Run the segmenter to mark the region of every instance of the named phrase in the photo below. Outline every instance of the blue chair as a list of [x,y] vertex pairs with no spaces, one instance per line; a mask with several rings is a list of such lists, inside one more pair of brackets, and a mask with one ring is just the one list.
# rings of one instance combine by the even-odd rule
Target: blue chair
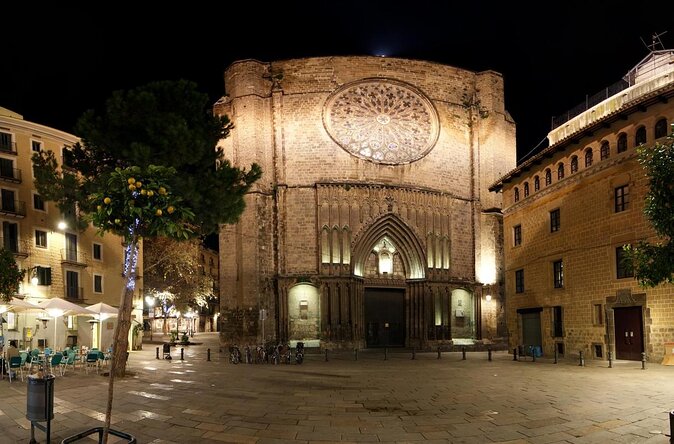
[[12,381],[12,377],[13,371],[14,369],[18,369],[21,376],[21,380],[23,381],[23,371],[22,362],[21,364],[22,359],[21,356],[14,356],[10,358],[9,363],[9,367],[8,371],[10,384]]
[[52,357],[50,361],[50,366],[52,373],[54,373],[54,369],[58,368],[59,370],[60,375],[63,376],[63,367],[62,369],[61,364],[63,357],[62,353],[57,353],[52,356]]
[[69,364],[74,371],[74,365],[76,361],[76,354],[75,352],[71,350],[64,359],[62,359],[60,364],[61,368],[61,376],[65,375],[68,366]]
[[98,360],[99,362],[99,355],[98,351],[95,351],[87,353],[85,363],[86,367],[85,368],[87,375],[89,367],[95,367],[96,369],[97,375],[98,373],[99,365]]

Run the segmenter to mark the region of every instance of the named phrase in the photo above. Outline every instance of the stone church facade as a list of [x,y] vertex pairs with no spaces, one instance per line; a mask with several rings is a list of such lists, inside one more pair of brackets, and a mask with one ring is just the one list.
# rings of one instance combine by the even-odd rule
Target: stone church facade
[[324,347],[425,347],[443,344],[472,343],[506,336],[503,302],[503,254],[501,194],[490,193],[487,187],[515,166],[515,125],[505,109],[502,75],[491,71],[476,73],[431,62],[375,57],[323,57],[265,63],[253,60],[238,61],[225,71],[225,96],[214,105],[214,112],[230,116],[236,128],[221,144],[227,158],[240,167],[260,163],[264,174],[246,198],[247,206],[238,224],[221,227],[220,240],[221,335],[224,343],[303,342]]

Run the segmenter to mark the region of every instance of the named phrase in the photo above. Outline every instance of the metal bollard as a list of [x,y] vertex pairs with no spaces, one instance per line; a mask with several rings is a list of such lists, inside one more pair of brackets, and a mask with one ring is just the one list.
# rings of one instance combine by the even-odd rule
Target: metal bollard
[[412,351],[412,358],[410,359],[415,360],[415,349],[413,346]]
[[384,360],[387,360],[388,358],[388,350],[385,346],[384,353]]
[[156,359],[160,359],[159,356],[159,347],[156,347]]
[[558,350],[556,344],[554,347],[554,364],[557,364],[558,362]]
[[207,350],[207,361],[210,362],[211,360],[211,350],[209,347]]
[[466,347],[462,347],[462,360],[466,360]]
[[439,345],[437,348],[437,359],[441,359],[441,349]]
[[358,350],[356,347],[354,350],[354,360],[357,361],[358,359]]
[[646,353],[644,352],[641,353],[642,357],[642,361],[641,359],[642,365],[642,370],[645,370],[646,368]]
[[513,361],[518,361],[518,356],[517,347],[513,349]]
[[531,349],[532,362],[536,362],[536,352],[534,348],[532,346]]
[[488,361],[492,361],[492,351],[491,347],[488,347]]
[[328,350],[326,347],[325,352],[325,362],[328,362]]
[[669,412],[670,436],[670,443],[674,443],[674,410],[673,410]]
[[608,351],[608,368],[612,368],[612,352],[610,351]]
[[585,366],[585,362],[584,357],[582,349],[580,352],[579,350],[579,366],[583,367]]
[[180,359],[183,360],[184,360],[184,348],[181,347]]

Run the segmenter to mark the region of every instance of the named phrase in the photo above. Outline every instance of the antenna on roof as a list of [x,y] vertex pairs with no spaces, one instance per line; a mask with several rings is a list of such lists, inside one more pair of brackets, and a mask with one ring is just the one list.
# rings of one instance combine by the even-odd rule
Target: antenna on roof
[[642,42],[649,51],[650,52],[654,52],[659,49],[659,50],[663,50],[665,49],[664,45],[659,37],[667,33],[667,31],[663,31],[665,32],[657,33],[653,33],[651,37],[651,43],[650,45],[645,42],[642,37],[641,40]]

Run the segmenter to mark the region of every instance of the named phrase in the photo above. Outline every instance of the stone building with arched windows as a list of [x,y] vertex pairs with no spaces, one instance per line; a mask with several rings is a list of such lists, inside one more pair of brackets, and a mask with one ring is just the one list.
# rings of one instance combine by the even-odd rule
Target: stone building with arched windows
[[329,347],[425,346],[474,342],[506,336],[503,308],[501,195],[488,192],[489,185],[515,166],[515,125],[505,109],[502,76],[491,71],[477,73],[430,62],[365,56],[310,58],[266,63],[253,60],[238,61],[225,70],[225,96],[214,105],[214,112],[230,116],[236,128],[221,143],[225,156],[238,166],[260,163],[264,174],[246,199],[247,207],[238,224],[221,227],[220,243],[221,334],[224,342],[298,341]]

